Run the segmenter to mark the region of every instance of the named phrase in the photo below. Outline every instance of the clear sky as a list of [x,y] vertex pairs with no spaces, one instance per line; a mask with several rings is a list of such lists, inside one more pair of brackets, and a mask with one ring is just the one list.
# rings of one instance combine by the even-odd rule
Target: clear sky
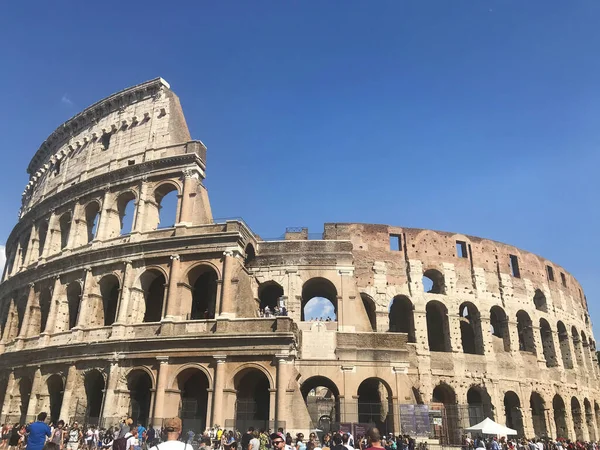
[[215,217],[241,216],[263,237],[279,237],[287,226],[309,226],[311,232],[321,232],[323,222],[357,221],[456,231],[503,241],[545,256],[568,270],[584,285],[594,323],[600,323],[598,169],[600,162],[600,3],[596,0],[545,0],[333,1],[122,2],[58,2],[4,2],[0,10],[1,87],[0,118],[1,169],[0,242],[4,242],[16,220],[29,159],[54,128],[85,107],[118,90],[158,76],[167,79],[181,99],[191,133],[208,146],[208,186]]

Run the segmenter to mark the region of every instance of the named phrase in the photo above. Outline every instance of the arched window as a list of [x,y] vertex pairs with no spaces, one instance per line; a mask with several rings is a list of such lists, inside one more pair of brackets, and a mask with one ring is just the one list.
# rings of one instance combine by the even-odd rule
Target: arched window
[[143,322],[160,322],[162,318],[162,314],[164,301],[166,280],[164,275],[161,271],[151,269],[144,272],[140,278],[141,286],[144,293],[144,300],[145,310],[143,320]]
[[413,343],[416,342],[414,320],[414,316],[413,312],[414,308],[412,303],[408,297],[401,295],[394,297],[390,305],[389,318],[389,332],[399,332],[408,334],[408,341]]
[[369,320],[370,326],[372,331],[375,332],[377,331],[376,316],[376,308],[375,303],[371,297],[365,293],[361,293],[361,297],[364,309],[366,313]]
[[217,273],[210,266],[201,265],[193,269],[188,276],[190,286],[192,286],[192,305],[190,317],[191,320],[208,319],[214,319],[216,310],[217,286]]
[[301,305],[302,309],[301,316],[301,321],[309,320],[322,319],[326,320],[328,318],[333,321],[337,321],[337,290],[331,281],[320,277],[309,279],[303,286],[302,291],[302,301]]
[[525,436],[524,435],[523,419],[521,409],[520,400],[518,396],[515,392],[511,391],[506,391],[504,398],[504,403],[506,422],[506,426],[516,430],[519,437]]
[[321,376],[313,376],[304,381],[300,388],[301,393],[309,413],[312,423],[325,432],[330,432],[332,423],[340,423],[340,401],[339,390],[333,381],[328,378]]
[[47,322],[51,305],[52,295],[52,291],[47,287],[41,289],[39,297],[40,315],[40,333],[46,332]]
[[209,381],[205,373],[198,369],[194,368],[188,368],[177,375],[177,383],[180,393],[180,410],[179,417],[181,417],[184,425],[184,429],[195,429],[202,430],[206,429],[207,416]]
[[260,309],[264,311],[267,306],[272,314],[276,306],[279,306],[279,300],[284,294],[283,287],[274,281],[268,281],[261,284],[258,289],[258,294],[260,302]]
[[54,374],[49,377],[47,381],[47,387],[49,396],[50,404],[50,420],[56,424],[60,418],[59,416],[63,400],[64,386],[63,380],[60,375]]
[[84,380],[84,384],[86,396],[86,412],[85,423],[99,423],[100,415],[105,387],[105,381],[103,375],[97,370],[92,370],[85,375]]
[[584,399],[585,419],[589,434],[589,441],[596,442],[595,423],[594,416],[591,404],[587,398]]
[[177,220],[178,202],[178,191],[176,186],[172,184],[167,183],[161,185],[155,190],[154,195],[158,210],[158,220],[155,229],[169,228],[174,226]]
[[434,269],[430,269],[425,271],[423,275],[423,283],[424,291],[428,293],[437,294],[446,294],[445,286],[445,282],[443,274],[438,270]]
[[557,330],[558,334],[562,360],[565,369],[573,369],[573,363],[572,359],[573,357],[571,353],[569,339],[569,335],[563,322],[559,321],[557,324]]
[[484,348],[480,315],[478,309],[471,302],[464,302],[459,308],[461,339],[463,352],[469,354],[475,354],[484,355]]
[[147,426],[150,413],[151,400],[152,381],[148,373],[142,370],[134,370],[128,374],[127,380],[127,384],[129,391],[129,396],[130,400],[128,416],[132,418],[135,424],[141,424]]
[[126,191],[117,198],[117,212],[118,210],[120,224],[119,233],[121,235],[129,234],[133,229],[134,220],[135,212],[135,202],[136,198],[134,193],[130,191]]
[[448,312],[446,307],[441,302],[435,301],[430,301],[426,307],[427,330],[428,336],[429,350],[435,352],[451,352],[451,348],[450,333],[448,321]]
[[519,350],[535,354],[536,352],[532,321],[529,316],[525,311],[521,310],[517,314],[517,327],[519,342]]
[[80,282],[74,281],[67,286],[67,295],[69,316],[68,319],[69,329],[73,328],[77,325],[81,299],[82,292]]
[[491,398],[486,389],[480,386],[472,386],[467,392],[467,399],[469,415],[469,420],[470,426],[480,423],[487,417],[494,419],[493,407],[491,402]]
[[543,350],[543,354],[546,361],[546,367],[554,367],[558,365],[558,363],[554,346],[553,334],[549,324],[545,319],[540,319],[540,333]]
[[534,434],[539,437],[547,436],[548,432],[547,428],[546,421],[545,405],[542,396],[537,392],[532,392],[530,399],[530,407],[532,415],[532,419],[534,430]]
[[580,338],[579,334],[575,326],[573,326],[571,331],[573,344],[578,367],[583,367],[584,365],[582,349]]
[[542,291],[540,289],[536,289],[535,294],[533,299],[534,301],[535,308],[540,311],[547,312],[547,305],[546,298]]
[[575,434],[576,439],[582,441],[584,440],[583,431],[583,423],[581,407],[580,403],[576,397],[572,397],[571,402],[571,413],[572,415]]
[[461,434],[462,430],[459,424],[460,411],[459,411],[455,392],[450,386],[444,383],[441,383],[434,388],[432,396],[432,403],[440,403],[444,405],[445,414],[447,419],[446,428],[447,426],[447,434],[450,444],[460,444],[461,440]]
[[253,245],[250,243],[246,245],[245,252],[244,264],[247,266],[253,262],[255,260],[256,256],[255,250]]
[[554,417],[556,434],[557,438],[568,438],[568,432],[566,418],[566,410],[565,403],[559,394],[554,396],[552,404],[553,408]]
[[20,381],[19,386],[20,406],[19,404],[21,416],[20,414],[19,423],[23,424],[26,423],[26,415],[31,394],[32,388],[32,380],[28,377],[23,377]]
[[25,265],[27,261],[26,260],[29,241],[31,230],[28,230],[27,232],[22,235],[19,243],[20,259],[21,265]]
[[48,219],[43,219],[37,224],[38,234],[38,256],[41,257],[43,253],[48,231]]
[[237,373],[234,377],[234,384],[236,391],[236,428],[242,429],[246,429],[250,426],[254,426],[258,428],[268,428],[270,413],[270,386],[269,381],[264,373],[257,369],[253,368],[248,368]]
[[511,348],[510,337],[508,326],[508,318],[505,313],[503,309],[499,306],[495,305],[490,310],[490,331],[493,336],[502,340],[502,348],[505,352],[509,352]]
[[97,201],[93,201],[88,204],[85,209],[85,213],[87,234],[87,241],[88,243],[95,239],[100,215],[100,206]]
[[393,410],[391,390],[387,384],[378,378],[368,378],[360,384],[357,392],[358,398],[358,420],[362,423],[374,423],[382,434],[386,434],[393,429]]
[[59,220],[61,244],[60,248],[63,249],[67,247],[71,226],[72,217],[70,212],[66,212],[61,216]]
[[118,278],[115,275],[111,274],[103,277],[99,282],[102,299],[104,318],[104,326],[111,326],[116,320],[117,309],[120,292],[120,283]]

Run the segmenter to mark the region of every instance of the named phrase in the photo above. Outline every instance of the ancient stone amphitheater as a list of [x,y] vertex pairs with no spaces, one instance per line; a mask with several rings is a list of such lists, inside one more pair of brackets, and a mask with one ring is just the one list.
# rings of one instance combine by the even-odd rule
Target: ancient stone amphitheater
[[[375,423],[386,431],[409,431],[425,427],[432,436],[450,442],[458,440],[462,428],[489,416],[525,435],[596,439],[600,422],[600,396],[595,348],[585,297],[577,280],[555,262],[508,245],[468,235],[383,225],[328,223],[317,240],[304,229],[290,229],[278,240],[262,240],[243,220],[213,220],[205,180],[207,150],[201,141],[191,139],[178,98],[161,78],[120,91],[84,110],[54,131],[32,157],[19,220],[6,242],[8,259],[0,289],[0,389],[1,421],[22,422],[44,409],[54,418],[111,424],[126,414],[146,423],[177,415],[197,430],[212,425],[243,428],[250,424],[293,431]],[[306,304],[314,298],[333,304],[333,321],[305,320]],[[164,198],[176,197],[175,223],[165,223]],[[288,316],[260,317],[258,310],[265,307],[286,307]]]

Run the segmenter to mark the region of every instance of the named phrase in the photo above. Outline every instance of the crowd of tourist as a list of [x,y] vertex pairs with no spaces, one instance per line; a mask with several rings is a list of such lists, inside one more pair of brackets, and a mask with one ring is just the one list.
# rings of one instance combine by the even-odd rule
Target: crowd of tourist
[[486,439],[480,436],[473,438],[467,436],[463,436],[463,450],[598,450],[599,447],[597,442],[586,442],[578,440],[574,441],[561,438],[555,440],[548,438],[532,438],[528,439],[524,438],[518,439],[517,438],[493,437]]
[[287,316],[288,314],[287,310],[285,306],[280,307],[276,306],[272,309],[267,305],[263,308],[259,308],[259,309],[258,313],[260,318],[268,317],[283,316]]

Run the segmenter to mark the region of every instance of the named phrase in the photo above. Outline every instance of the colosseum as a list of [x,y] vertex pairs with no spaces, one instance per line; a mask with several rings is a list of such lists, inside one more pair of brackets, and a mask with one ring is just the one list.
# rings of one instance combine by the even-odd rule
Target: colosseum
[[[37,150],[30,163],[18,221],[6,242],[7,262],[0,287],[0,422],[24,422],[43,409],[58,418],[111,425],[127,415],[147,425],[179,414],[186,428],[261,426],[295,431],[339,427],[356,431],[374,423],[387,432],[412,432],[455,443],[464,427],[490,417],[517,430],[520,435],[596,439],[600,430],[599,370],[586,299],[576,278],[552,261],[509,245],[469,235],[378,224],[327,223],[317,238],[303,228],[290,228],[278,239],[263,239],[242,220],[214,220],[205,185],[207,150],[202,142],[191,138],[178,97],[160,77],[118,92],[85,109],[56,129]],[[308,317],[307,306],[316,300],[331,307],[331,320]],[[173,197],[173,223],[166,223],[163,198]]]

